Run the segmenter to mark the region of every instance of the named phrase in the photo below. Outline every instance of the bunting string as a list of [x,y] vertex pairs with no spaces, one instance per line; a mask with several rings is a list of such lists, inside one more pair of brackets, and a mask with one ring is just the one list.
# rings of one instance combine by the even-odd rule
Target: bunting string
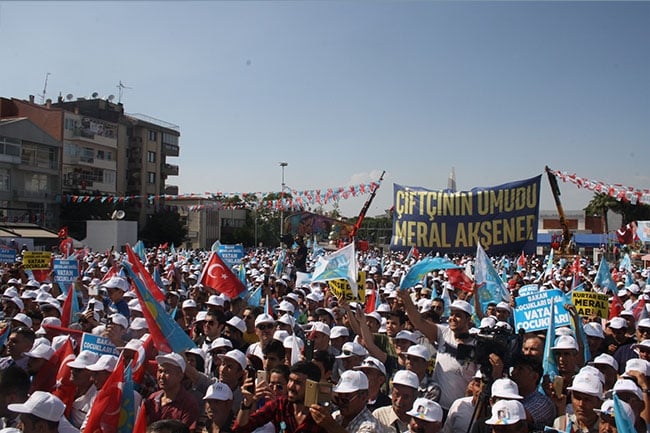
[[[300,191],[290,188],[290,195],[285,192],[286,196],[280,199],[268,200],[264,199],[271,194],[282,196],[280,192],[251,192],[247,193],[235,192],[226,193],[222,192],[207,192],[203,194],[191,193],[176,195],[150,195],[146,196],[138,195],[119,196],[115,195],[81,195],[65,194],[61,195],[61,204],[99,203],[126,204],[133,202],[140,202],[144,197],[150,206],[171,206],[191,211],[200,211],[206,209],[262,209],[292,211],[299,211],[313,205],[324,205],[346,199],[372,193],[380,186],[380,182],[376,181],[365,184],[359,184],[351,186]],[[194,205],[186,205],[167,202],[171,200],[189,200],[191,199],[211,201],[209,203]],[[230,200],[238,198],[244,201],[234,203]]]
[[618,201],[623,201],[628,202],[634,205],[639,204],[650,204],[650,189],[640,189],[632,187],[627,187],[620,184],[609,184],[599,181],[590,180],[576,175],[550,169],[551,173],[564,182],[572,183],[579,188],[583,188],[597,193],[606,194],[610,197],[614,198]]

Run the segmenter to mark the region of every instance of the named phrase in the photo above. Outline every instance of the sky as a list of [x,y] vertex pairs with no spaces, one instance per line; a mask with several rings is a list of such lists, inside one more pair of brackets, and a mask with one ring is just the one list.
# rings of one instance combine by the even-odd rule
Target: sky
[[[119,95],[118,82],[126,85],[121,100],[127,113],[141,113],[180,126],[181,155],[167,162],[180,165],[180,175],[167,181],[179,186],[180,193],[281,191],[281,162],[289,163],[284,172],[286,186],[302,191],[374,182],[385,169],[385,178],[367,215],[379,215],[392,206],[394,184],[444,189],[453,166],[459,190],[498,185],[542,174],[545,166],[594,180],[650,189],[648,150],[650,142],[650,2],[263,1],[61,2],[0,1],[0,39],[1,43],[0,96],[24,99],[42,93],[48,71],[46,99],[69,94],[80,97]],[[560,181],[564,210],[583,209],[594,194]],[[339,202],[342,215],[357,216],[367,196]],[[547,181],[542,179],[541,210],[556,209]]]

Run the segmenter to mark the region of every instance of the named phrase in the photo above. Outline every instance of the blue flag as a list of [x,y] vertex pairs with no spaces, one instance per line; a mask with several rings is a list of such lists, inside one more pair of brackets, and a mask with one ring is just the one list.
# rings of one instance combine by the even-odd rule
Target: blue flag
[[286,250],[283,248],[280,253],[274,269],[274,273],[277,277],[281,277],[282,274],[284,270],[284,261],[286,257]]
[[188,349],[195,348],[195,344],[178,324],[178,323],[169,316],[162,305],[156,300],[144,282],[134,271],[131,265],[127,262],[123,260],[122,265],[135,284],[135,291],[143,311],[143,314],[153,339],[154,344],[159,351],[168,353],[172,352],[181,353]]
[[136,253],[143,263],[146,263],[146,250],[144,244],[140,239],[134,246],[133,249],[135,253]]
[[119,423],[117,427],[117,433],[129,433],[133,432],[135,420],[135,410],[134,387],[131,364],[130,364],[125,368],[122,386]]
[[475,267],[475,280],[479,287],[477,295],[483,312],[487,309],[487,305],[491,302],[497,303],[503,301],[509,302],[510,298],[510,294],[480,243],[478,243],[477,248]]
[[625,253],[619,265],[619,270],[624,270],[630,272],[632,271],[632,266],[631,259],[628,253]]
[[627,415],[616,392],[614,392],[613,397],[614,415],[616,427],[618,433],[636,433],[636,430],[632,421]]
[[[550,308],[551,312],[544,349],[543,360],[543,364],[544,374],[549,376],[551,383],[558,374],[558,370],[555,358],[551,347],[553,347],[555,340],[555,299],[551,298]],[[540,389],[541,387],[541,381],[540,383]]]
[[544,274],[545,277],[548,277],[552,275],[553,267],[554,251],[552,248],[548,257]]
[[603,288],[607,292],[617,293],[617,288],[616,284],[613,279],[609,270],[609,265],[604,256],[601,259],[597,272],[597,274],[594,280],[594,284],[599,286]]
[[253,307],[258,307],[261,305],[262,285],[261,285],[253,291],[250,296],[248,302],[249,305]]
[[400,289],[404,290],[414,286],[419,282],[423,280],[426,274],[434,270],[455,269],[462,269],[462,266],[457,265],[447,258],[435,257],[426,256],[410,268],[400,283]]
[[357,285],[358,267],[354,243],[350,243],[344,247],[326,256],[319,257],[312,274],[312,282],[325,281],[329,281],[339,279],[344,279],[349,283],[353,296],[357,296],[358,287]]

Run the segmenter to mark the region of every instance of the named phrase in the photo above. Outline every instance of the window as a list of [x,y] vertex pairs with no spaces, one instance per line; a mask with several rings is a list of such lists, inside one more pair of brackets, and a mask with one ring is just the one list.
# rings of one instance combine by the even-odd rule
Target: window
[[4,154],[9,156],[13,156],[20,157],[20,146],[22,141],[18,139],[13,139],[6,137],[0,136],[0,154]]
[[178,145],[179,138],[177,135],[166,133],[163,132],[162,136],[162,140],[163,144],[167,144]]
[[155,184],[156,182],[156,173],[154,172],[147,172],[147,180],[149,184]]
[[36,167],[54,169],[58,168],[58,155],[56,149],[48,146],[41,146],[34,144],[25,144],[22,149],[21,162],[22,164]]
[[67,118],[65,120],[65,124],[64,128],[67,130],[74,130],[76,123],[75,119]]
[[104,170],[103,175],[103,183],[110,184],[115,184],[116,178],[116,172],[113,170]]
[[147,154],[147,159],[149,163],[155,163],[156,161],[156,152],[150,151],[148,151]]
[[149,129],[148,136],[149,141],[156,141],[157,139],[157,132]]
[[10,177],[9,170],[4,168],[0,168],[0,191],[5,192],[11,191],[10,190]]
[[96,158],[99,160],[101,160],[112,161],[113,159],[112,152],[111,151],[99,150],[98,149]]
[[82,162],[93,163],[94,161],[94,155],[95,153],[93,149],[89,148],[84,148],[81,150],[80,161]]
[[48,179],[47,175],[43,174],[32,173],[25,176],[25,190],[28,192],[33,192],[38,193],[47,192],[48,188]]

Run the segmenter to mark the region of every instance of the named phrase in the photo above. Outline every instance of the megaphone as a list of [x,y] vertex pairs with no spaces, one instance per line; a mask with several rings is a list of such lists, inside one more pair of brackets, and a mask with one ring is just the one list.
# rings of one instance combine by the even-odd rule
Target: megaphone
[[116,210],[112,213],[111,218],[111,220],[120,220],[124,219],[126,215],[125,211],[121,210]]

